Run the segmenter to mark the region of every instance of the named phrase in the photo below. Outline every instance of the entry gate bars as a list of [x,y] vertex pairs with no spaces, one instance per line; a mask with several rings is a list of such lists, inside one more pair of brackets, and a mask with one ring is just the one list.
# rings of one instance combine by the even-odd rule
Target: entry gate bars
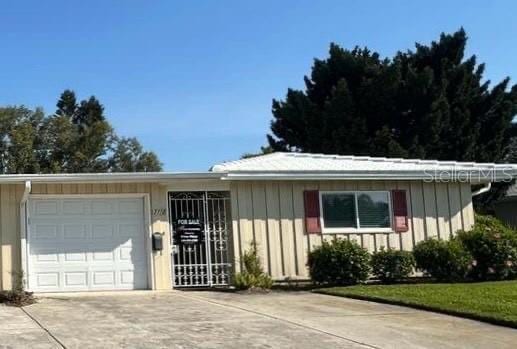
[[229,236],[231,232],[231,222],[230,197],[228,192],[169,192],[169,216],[170,220],[173,261],[172,270],[174,287],[199,287],[226,286],[230,284],[231,266],[229,262]]

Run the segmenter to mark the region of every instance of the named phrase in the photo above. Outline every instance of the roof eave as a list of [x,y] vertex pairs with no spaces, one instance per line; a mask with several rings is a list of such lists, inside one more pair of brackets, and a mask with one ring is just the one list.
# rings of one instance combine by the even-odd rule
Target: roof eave
[[410,180],[435,181],[451,181],[471,183],[481,183],[507,181],[513,177],[517,176],[517,171],[513,172],[510,178],[508,172],[499,171],[495,171],[489,174],[482,171],[474,171],[458,173],[439,172],[435,174],[424,171],[363,171],[365,172],[353,171],[345,172],[341,171],[329,172],[320,171],[314,172],[297,171],[281,172],[256,172],[236,171],[230,172],[221,179],[226,180]]
[[182,179],[200,180],[215,179],[220,179],[226,175],[223,173],[201,172],[155,173],[145,172],[139,173],[101,173],[69,174],[38,174],[28,175],[22,174],[4,175],[0,176],[0,183],[13,184],[28,181],[35,183],[115,183],[132,182],[159,183]]

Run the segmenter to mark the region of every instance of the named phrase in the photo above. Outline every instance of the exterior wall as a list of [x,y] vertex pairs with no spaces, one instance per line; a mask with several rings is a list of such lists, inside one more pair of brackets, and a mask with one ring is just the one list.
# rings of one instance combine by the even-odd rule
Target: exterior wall
[[[292,181],[261,182],[257,181],[236,181],[231,184],[234,254],[237,260],[235,267],[236,271],[240,270],[239,258],[254,240],[257,244],[264,268],[275,280],[296,279],[305,279],[309,277],[306,264],[308,252],[320,245],[322,241],[342,238],[356,241],[371,252],[383,246],[396,249],[411,250],[416,243],[427,238],[434,237],[448,239],[459,229],[469,230],[474,222],[474,213],[472,203],[470,183],[425,183],[421,181],[324,181],[314,182]],[[409,227],[409,231],[404,233],[321,234],[305,234],[303,191],[312,190],[382,190],[403,189],[407,190]]]
[[[153,252],[154,289],[171,289],[170,264],[170,248],[169,225],[167,215],[166,187],[157,184],[139,183],[109,183],[107,184],[33,184],[31,194],[106,194],[129,193],[142,193],[149,194],[151,214],[151,226],[152,232],[164,233],[164,251]],[[21,271],[21,244],[20,203],[24,189],[24,185],[4,184],[0,186],[0,289],[11,289],[13,282],[14,274]]]
[[[342,238],[354,240],[370,251],[374,251],[383,246],[411,251],[415,243],[432,236],[448,239],[456,230],[470,228],[474,221],[470,185],[455,183],[425,183],[418,181],[275,181],[236,181],[229,184],[220,182],[209,190],[231,190],[232,234],[230,244],[233,250],[236,271],[240,270],[240,257],[253,241],[257,242],[265,269],[277,280],[309,278],[306,264],[308,252],[321,244],[323,240]],[[409,231],[405,233],[318,234],[305,234],[303,191],[308,189],[327,190],[379,190],[406,189],[408,201]],[[32,194],[91,194],[142,193],[149,194],[152,232],[164,233],[164,251],[153,253],[154,289],[171,289],[171,259],[167,198],[167,190],[180,190],[206,189],[204,184],[196,182],[187,186],[168,186],[146,183],[67,184],[33,184]],[[24,190],[23,184],[1,184],[0,189],[0,289],[11,289],[16,272],[21,271],[21,244],[20,203]]]

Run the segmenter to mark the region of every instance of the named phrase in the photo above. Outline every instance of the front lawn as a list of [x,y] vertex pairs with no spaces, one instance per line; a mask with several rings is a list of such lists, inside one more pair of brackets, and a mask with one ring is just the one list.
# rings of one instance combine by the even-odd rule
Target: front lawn
[[475,319],[488,322],[517,328],[517,281],[500,281],[498,282],[444,284],[410,284],[388,285],[364,285],[345,287],[335,287],[315,290],[315,292],[326,294],[407,306]]

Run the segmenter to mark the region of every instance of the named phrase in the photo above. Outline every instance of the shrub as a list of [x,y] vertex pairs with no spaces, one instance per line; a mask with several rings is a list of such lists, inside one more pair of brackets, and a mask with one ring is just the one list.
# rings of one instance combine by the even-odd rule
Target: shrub
[[255,289],[271,289],[273,282],[271,277],[264,272],[259,258],[256,244],[252,242],[251,248],[243,254],[242,258],[243,268],[243,272],[235,274],[233,283],[236,288],[240,290]]
[[433,277],[439,280],[457,281],[465,279],[471,265],[472,257],[466,249],[462,245],[459,240],[455,239],[448,241],[434,239],[430,239],[418,243],[415,247],[413,253],[415,260],[417,269],[424,271],[424,273]]
[[326,242],[309,253],[308,264],[311,277],[314,282],[322,284],[343,285],[355,284],[364,281],[368,278],[369,270],[369,262],[370,256],[367,250],[361,247],[357,243],[346,240],[338,239],[330,243]]
[[256,276],[246,272],[241,273],[237,273],[234,278],[234,285],[237,289],[241,290],[256,289],[261,289],[266,290],[271,288],[273,283],[272,279],[268,275],[264,274]]
[[13,281],[14,279],[13,289],[8,291],[0,291],[0,303],[4,303],[7,305],[21,307],[32,304],[36,302],[32,292],[28,292],[24,290],[23,274],[22,272],[14,273]]
[[471,277],[478,280],[500,280],[512,278],[517,275],[517,232],[506,226],[501,222],[495,218],[487,216],[476,216],[476,222],[472,230],[467,232],[463,231],[458,232],[458,237],[465,248],[469,251],[473,258],[472,269],[470,273]]
[[413,254],[411,252],[388,249],[381,248],[379,251],[372,254],[371,261],[372,274],[378,279],[384,282],[394,282],[400,280],[409,276],[415,265]]

